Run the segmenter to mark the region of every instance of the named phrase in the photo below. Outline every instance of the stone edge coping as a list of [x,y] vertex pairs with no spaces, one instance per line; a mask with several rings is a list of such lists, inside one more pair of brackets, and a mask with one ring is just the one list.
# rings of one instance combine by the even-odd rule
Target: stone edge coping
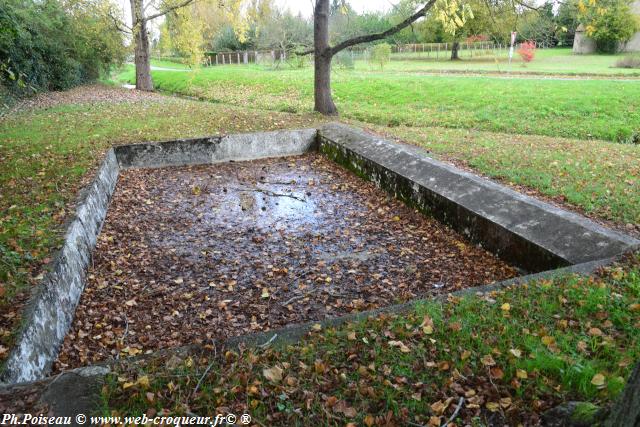
[[[422,148],[393,142],[340,123],[329,123],[318,129],[319,149],[339,163],[378,185],[415,205],[423,211],[430,211],[436,218],[489,249],[530,271],[539,271],[611,257],[640,245],[640,241],[622,233],[608,229],[584,217],[515,191],[505,186],[433,159]],[[537,265],[529,259],[534,252],[541,260]]]

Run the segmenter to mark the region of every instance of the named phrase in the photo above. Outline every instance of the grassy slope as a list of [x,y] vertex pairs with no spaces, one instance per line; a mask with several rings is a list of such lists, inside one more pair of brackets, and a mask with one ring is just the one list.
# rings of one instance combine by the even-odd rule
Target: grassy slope
[[[497,77],[439,77],[401,73],[337,70],[333,74],[333,87],[336,103],[344,117],[381,125],[437,126],[485,130],[489,131],[617,141],[626,141],[638,135],[640,124],[640,82],[633,80],[562,80],[526,78],[508,79]],[[216,102],[293,112],[308,112],[312,110],[312,69],[272,71],[255,65],[241,66],[231,65],[206,68],[196,72],[154,71],[153,77],[158,89],[198,97]],[[119,79],[133,81],[134,75],[130,69],[120,75]]]
[[611,268],[601,279],[582,279],[571,277],[517,287],[485,297],[471,296],[421,304],[413,313],[399,317],[386,315],[365,321],[311,334],[300,343],[268,350],[253,349],[238,353],[218,350],[218,358],[189,358],[168,368],[162,360],[126,368],[116,373],[104,391],[106,406],[120,414],[212,414],[218,412],[247,413],[264,425],[366,425],[441,425],[451,414],[460,397],[465,397],[465,403],[457,421],[485,426],[490,419],[495,425],[534,425],[539,413],[565,400],[582,400],[598,404],[607,403],[620,392],[632,365],[640,356],[640,254],[636,254],[624,267]]
[[0,159],[2,166],[0,174],[0,309],[6,322],[0,330],[0,359],[13,338],[11,334],[19,319],[20,305],[15,301],[23,301],[28,286],[38,284],[42,264],[48,263],[52,250],[61,242],[60,226],[69,213],[69,206],[75,199],[78,188],[87,171],[101,161],[103,151],[114,144],[256,130],[311,126],[317,119],[312,116],[295,116],[274,112],[254,112],[238,108],[167,98],[163,102],[107,103],[91,105],[68,105],[14,115],[0,120]]

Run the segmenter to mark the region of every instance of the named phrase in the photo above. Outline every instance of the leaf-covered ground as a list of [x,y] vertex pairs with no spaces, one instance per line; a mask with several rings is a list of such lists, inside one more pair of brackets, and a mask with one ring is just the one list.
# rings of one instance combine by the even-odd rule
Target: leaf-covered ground
[[100,85],[79,87],[68,92],[44,94],[20,104],[0,120],[0,360],[6,356],[20,321],[22,309],[33,288],[41,282],[43,274],[62,238],[64,221],[73,210],[78,190],[92,179],[92,172],[101,161],[105,150],[117,144],[259,130],[312,127],[321,119],[312,115],[296,115],[274,112],[266,112],[191,101]]
[[125,365],[113,375],[104,390],[105,411],[117,414],[182,414],[249,413],[257,425],[348,425],[385,426],[398,425],[439,426],[450,420],[455,425],[535,425],[542,412],[563,401],[576,399],[606,406],[621,390],[632,366],[640,357],[640,253],[636,253],[592,278],[568,277],[532,283],[483,296],[450,297],[445,301],[434,301],[420,305],[409,315],[386,315],[328,330],[317,328],[300,342],[291,345],[235,351],[223,348],[181,359],[174,356],[154,359],[144,363]]
[[98,244],[89,278],[58,361],[58,369],[82,366],[100,361],[193,344],[207,344],[213,340],[328,318],[481,285],[516,276],[516,270],[437,221],[417,212],[317,153],[303,156],[190,167],[122,171]]

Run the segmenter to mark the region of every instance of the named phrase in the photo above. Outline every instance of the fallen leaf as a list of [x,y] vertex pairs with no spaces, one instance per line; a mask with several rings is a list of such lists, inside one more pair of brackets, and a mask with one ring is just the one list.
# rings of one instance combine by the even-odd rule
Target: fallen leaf
[[596,327],[593,327],[589,329],[588,334],[592,336],[602,336],[603,334],[602,330]]
[[487,402],[485,405],[488,410],[492,412],[495,412],[499,410],[500,408],[500,407],[499,403],[495,402]]
[[145,389],[150,387],[150,381],[148,376],[146,375],[143,376],[138,378],[137,382],[136,382],[140,387],[145,388]]
[[591,383],[599,388],[603,387],[605,383],[606,379],[604,375],[600,373],[594,375],[591,381]]
[[481,362],[486,366],[494,366],[496,363],[492,356],[490,354],[482,357]]
[[275,366],[271,368],[267,368],[263,369],[263,374],[265,378],[274,383],[277,383],[281,381],[283,377],[283,369],[277,366]]

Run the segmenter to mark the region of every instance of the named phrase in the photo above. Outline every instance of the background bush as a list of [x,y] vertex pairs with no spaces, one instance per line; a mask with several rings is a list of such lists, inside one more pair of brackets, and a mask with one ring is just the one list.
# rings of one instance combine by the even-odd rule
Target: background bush
[[587,35],[595,40],[598,51],[608,53],[616,52],[619,48],[621,43],[628,41],[635,33],[638,29],[639,25],[637,17],[633,14],[628,0],[602,0],[597,3],[598,7],[583,8],[580,18],[581,22],[585,25]]
[[122,34],[114,30],[106,12],[111,5],[107,2],[46,0],[0,0],[0,79],[1,93],[19,95],[34,91],[61,90],[96,79],[113,64],[123,62],[125,53]]
[[386,43],[382,43],[376,45],[371,48],[371,52],[370,61],[375,64],[380,66],[381,70],[385,64],[389,62],[391,53],[391,46]]
[[640,55],[630,55],[622,58],[617,61],[615,66],[619,68],[628,68],[633,69],[635,68],[640,69]]

